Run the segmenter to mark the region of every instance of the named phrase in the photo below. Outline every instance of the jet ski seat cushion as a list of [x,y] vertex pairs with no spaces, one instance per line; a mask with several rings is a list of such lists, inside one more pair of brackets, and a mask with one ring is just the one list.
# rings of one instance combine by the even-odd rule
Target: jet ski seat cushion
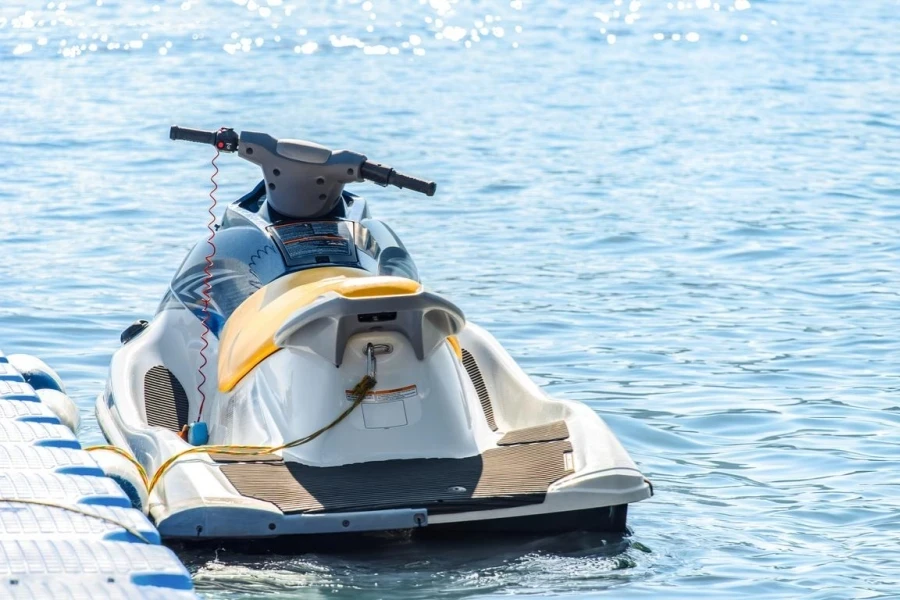
[[344,267],[322,267],[289,274],[261,288],[241,304],[226,322],[220,340],[218,371],[219,389],[224,392],[230,391],[249,372],[264,359],[282,347],[276,340],[276,334],[297,311],[322,303],[322,297],[348,299],[366,299],[409,296],[423,293],[421,284],[413,280],[398,277],[374,276],[363,270]]

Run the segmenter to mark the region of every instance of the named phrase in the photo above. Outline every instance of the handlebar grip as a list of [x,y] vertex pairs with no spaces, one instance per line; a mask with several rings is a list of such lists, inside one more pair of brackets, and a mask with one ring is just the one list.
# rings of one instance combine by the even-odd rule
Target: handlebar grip
[[388,166],[368,161],[365,161],[360,168],[360,174],[362,178],[373,182],[382,186],[393,185],[400,188],[404,188],[424,194],[428,196],[433,196],[436,190],[436,183],[423,180],[398,173]]
[[404,188],[424,194],[430,197],[434,195],[436,191],[436,183],[432,181],[428,181],[405,175],[400,173],[394,172],[390,182],[393,185],[399,188]]
[[171,126],[169,138],[175,140],[181,140],[212,145],[216,145],[216,132],[212,131],[206,131],[187,128],[183,128],[178,126]]

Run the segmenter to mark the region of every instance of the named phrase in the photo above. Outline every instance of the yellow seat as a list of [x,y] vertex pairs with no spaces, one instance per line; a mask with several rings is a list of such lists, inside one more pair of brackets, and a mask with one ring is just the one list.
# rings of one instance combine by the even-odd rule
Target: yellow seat
[[374,276],[364,270],[346,267],[321,267],[286,275],[261,288],[241,304],[228,319],[220,337],[218,368],[218,386],[223,393],[232,390],[238,382],[258,364],[278,349],[274,341],[274,334],[290,315],[313,302],[325,293],[334,292],[349,298],[357,298],[417,294],[422,290],[421,284],[412,280],[398,277]]

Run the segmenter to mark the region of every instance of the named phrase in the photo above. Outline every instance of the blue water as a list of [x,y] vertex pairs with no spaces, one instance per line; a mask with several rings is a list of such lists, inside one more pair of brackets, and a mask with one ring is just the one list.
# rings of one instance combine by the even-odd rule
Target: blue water
[[[632,536],[623,540],[577,535],[532,541],[441,545],[398,542],[377,552],[260,555],[184,552],[199,590],[210,598],[458,598],[506,596],[643,597],[865,598],[900,597],[900,153],[900,4],[895,0],[746,2],[385,1],[295,2],[275,0],[4,2],[0,6],[0,129],[5,140],[1,174],[0,348],[40,355],[60,371],[83,412],[82,440],[101,440],[91,409],[123,327],[151,314],[187,249],[204,234],[210,151],[167,141],[168,125],[254,129],[346,147],[440,183],[435,198],[362,186],[378,216],[391,223],[413,253],[428,287],[453,298],[473,321],[486,325],[549,393],[586,402],[607,420],[656,487],[656,498],[631,507]],[[234,199],[258,178],[252,166],[223,156],[220,199]]]

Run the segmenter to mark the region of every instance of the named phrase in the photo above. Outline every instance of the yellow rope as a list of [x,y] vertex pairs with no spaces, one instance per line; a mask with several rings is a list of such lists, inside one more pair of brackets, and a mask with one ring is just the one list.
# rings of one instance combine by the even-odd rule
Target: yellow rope
[[146,544],[153,545],[150,541],[139,532],[131,527],[120,522],[115,519],[97,514],[75,506],[33,499],[17,499],[0,497],[0,503],[15,503],[45,506],[60,509],[90,517],[116,525]]
[[143,465],[134,458],[131,454],[119,447],[110,445],[97,445],[84,448],[85,451],[92,452],[90,451],[106,450],[111,451],[122,456],[131,462],[137,469],[140,475],[145,488],[147,488],[149,484],[149,477]]
[[305,437],[275,447],[267,446],[239,445],[209,445],[192,447],[175,454],[161,464],[150,480],[148,487],[148,496],[159,482],[163,476],[177,460],[187,455],[201,453],[213,453],[229,455],[269,454],[308,443],[343,421],[365,398],[368,393],[376,384],[376,380],[367,374],[354,388],[351,393],[353,399],[352,404],[330,423]]

